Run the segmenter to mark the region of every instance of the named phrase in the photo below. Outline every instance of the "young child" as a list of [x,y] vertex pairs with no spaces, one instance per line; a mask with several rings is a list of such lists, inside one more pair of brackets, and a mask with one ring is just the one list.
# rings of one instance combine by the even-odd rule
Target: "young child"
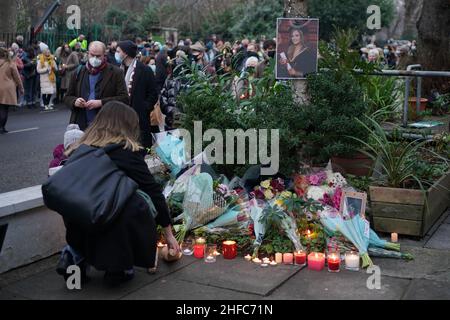
[[64,153],[71,145],[81,139],[84,133],[84,132],[80,130],[79,126],[76,124],[70,124],[67,128],[64,137],[64,144],[60,144],[54,149],[53,154],[54,159],[49,163],[49,169],[57,168],[64,164],[65,160],[67,160],[67,156]]

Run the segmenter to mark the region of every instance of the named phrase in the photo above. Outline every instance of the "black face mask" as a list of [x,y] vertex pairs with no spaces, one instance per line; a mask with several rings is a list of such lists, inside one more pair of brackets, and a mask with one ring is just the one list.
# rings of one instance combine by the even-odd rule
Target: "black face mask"
[[275,56],[276,51],[272,50],[274,51],[270,50],[272,51],[268,51],[267,55],[271,58],[274,58]]

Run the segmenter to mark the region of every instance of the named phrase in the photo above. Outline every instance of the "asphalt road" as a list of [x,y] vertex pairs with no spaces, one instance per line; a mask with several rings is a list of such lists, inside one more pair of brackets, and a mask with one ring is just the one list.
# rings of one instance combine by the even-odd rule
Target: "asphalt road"
[[59,144],[63,143],[64,134],[70,118],[70,111],[64,106],[60,104],[55,111],[47,112],[42,112],[38,110],[22,110],[15,112],[10,112],[9,120],[5,128],[11,132],[5,135],[0,135],[0,193],[12,191],[23,188],[39,185],[43,183],[47,177],[48,173],[48,165],[52,158],[53,149]]

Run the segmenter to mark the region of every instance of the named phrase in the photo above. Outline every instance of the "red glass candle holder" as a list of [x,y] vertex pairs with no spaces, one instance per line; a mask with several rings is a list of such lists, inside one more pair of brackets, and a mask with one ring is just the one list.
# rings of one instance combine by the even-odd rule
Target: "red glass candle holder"
[[206,241],[202,238],[198,238],[197,240],[196,238],[196,242],[194,246],[194,257],[198,259],[203,259],[205,254]]
[[224,259],[226,259],[231,260],[236,258],[237,256],[237,243],[234,241],[224,241],[222,244],[222,250]]
[[333,273],[340,272],[340,267],[341,261],[339,253],[330,253],[327,258],[328,270],[328,271]]
[[294,253],[294,259],[295,265],[300,266],[305,266],[306,264],[306,252],[302,250],[299,251],[295,252]]

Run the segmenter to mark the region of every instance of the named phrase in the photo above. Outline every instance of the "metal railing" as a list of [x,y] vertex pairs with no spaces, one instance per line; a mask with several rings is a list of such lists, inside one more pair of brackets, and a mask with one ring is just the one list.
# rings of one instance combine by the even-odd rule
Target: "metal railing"
[[[407,128],[408,122],[409,99],[411,88],[411,83],[414,78],[416,79],[416,108],[417,115],[420,111],[420,107],[422,91],[422,77],[446,77],[450,78],[450,71],[432,71],[416,70],[422,68],[422,66],[418,64],[415,65],[409,65],[406,70],[383,70],[376,72],[369,73],[371,74],[369,75],[386,76],[405,77],[405,98],[403,110],[403,126]],[[364,72],[361,70],[356,70],[357,73],[363,74]]]

